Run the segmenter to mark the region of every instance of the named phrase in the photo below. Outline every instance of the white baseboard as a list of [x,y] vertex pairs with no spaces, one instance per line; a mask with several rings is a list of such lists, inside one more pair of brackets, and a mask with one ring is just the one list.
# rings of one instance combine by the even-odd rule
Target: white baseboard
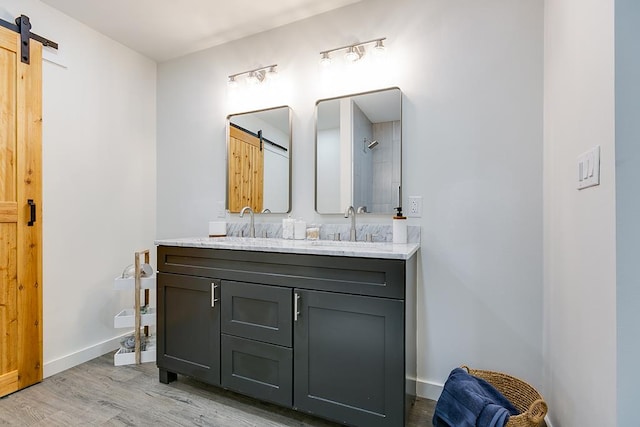
[[445,384],[435,383],[418,379],[417,379],[417,395],[420,397],[432,400],[437,401],[443,389],[444,385]]
[[[432,400],[437,401],[441,394],[444,386],[444,384],[430,382],[417,379],[417,395],[420,397]],[[553,426],[547,415],[544,419],[547,427],[553,427]]]
[[130,331],[121,335],[85,348],[57,359],[45,362],[43,368],[43,377],[46,378],[73,367],[115,350],[119,347],[121,338],[131,333]]

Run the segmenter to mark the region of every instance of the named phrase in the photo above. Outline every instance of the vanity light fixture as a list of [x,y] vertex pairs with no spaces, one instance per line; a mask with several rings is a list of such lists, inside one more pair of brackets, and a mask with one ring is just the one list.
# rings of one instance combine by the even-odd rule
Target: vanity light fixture
[[345,59],[349,62],[356,62],[364,56],[365,52],[365,45],[374,44],[374,50],[378,53],[385,50],[384,41],[386,37],[381,38],[374,39],[363,42],[357,43],[319,52],[321,56],[320,61],[321,65],[327,65],[331,63],[331,53],[342,50],[346,50],[345,55]]
[[266,74],[264,70],[256,70],[258,71],[253,71],[249,72],[246,78],[247,83],[252,84],[257,84],[261,82],[265,79]]
[[320,63],[322,66],[328,66],[330,65],[332,61],[329,55],[329,52],[327,51],[323,52],[321,52],[321,56]]
[[361,46],[350,46],[345,54],[345,59],[349,62],[355,62],[361,58],[364,54],[364,48]]
[[276,67],[277,67],[277,63],[263,67],[261,67],[246,71],[234,74],[228,76],[228,83],[229,87],[234,87],[238,86],[239,82],[239,77],[244,76],[247,82],[252,85],[256,85],[263,82],[277,78],[278,74]]
[[276,65],[272,65],[274,66],[270,66],[266,72],[266,74],[267,78],[271,80],[275,80],[279,78],[279,75],[277,70],[276,69]]
[[374,48],[374,53],[380,54],[384,52],[386,48],[385,49],[384,43],[384,39],[377,39]]
[[236,80],[236,76],[229,76],[228,82],[228,86],[231,88],[234,88],[238,86],[238,81]]

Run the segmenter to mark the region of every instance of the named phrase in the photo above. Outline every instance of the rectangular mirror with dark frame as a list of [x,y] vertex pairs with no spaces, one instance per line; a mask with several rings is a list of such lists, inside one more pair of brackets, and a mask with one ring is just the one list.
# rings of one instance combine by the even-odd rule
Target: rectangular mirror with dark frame
[[247,205],[256,213],[288,213],[291,208],[291,110],[287,105],[268,109],[229,115],[227,119],[227,184],[226,207],[231,214],[240,212]]
[[376,214],[392,214],[395,207],[399,205],[399,190],[401,186],[402,144],[402,93],[398,87],[322,100],[316,102],[316,174],[315,203],[316,211],[321,214],[332,214],[343,213],[350,206],[365,212]]

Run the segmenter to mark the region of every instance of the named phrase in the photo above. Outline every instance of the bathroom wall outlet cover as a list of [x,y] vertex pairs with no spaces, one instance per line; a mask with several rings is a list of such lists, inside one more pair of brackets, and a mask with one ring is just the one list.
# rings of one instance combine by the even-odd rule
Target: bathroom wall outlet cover
[[217,201],[216,204],[216,214],[217,218],[225,218],[226,216],[225,206],[224,201]]
[[422,196],[409,196],[408,200],[409,204],[408,208],[406,211],[408,217],[421,217],[422,213]]

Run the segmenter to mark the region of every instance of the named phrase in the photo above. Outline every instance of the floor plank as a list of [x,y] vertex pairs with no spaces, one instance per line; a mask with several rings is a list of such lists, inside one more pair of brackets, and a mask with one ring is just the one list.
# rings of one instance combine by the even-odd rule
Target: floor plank
[[[41,383],[0,399],[0,426],[115,426],[167,426],[266,427],[335,427],[339,425],[334,423],[217,388],[180,375],[177,381],[167,385],[158,382],[158,371],[154,363],[113,367],[113,354],[107,354],[46,379]],[[430,426],[435,402],[419,398],[410,415],[408,427]]]

